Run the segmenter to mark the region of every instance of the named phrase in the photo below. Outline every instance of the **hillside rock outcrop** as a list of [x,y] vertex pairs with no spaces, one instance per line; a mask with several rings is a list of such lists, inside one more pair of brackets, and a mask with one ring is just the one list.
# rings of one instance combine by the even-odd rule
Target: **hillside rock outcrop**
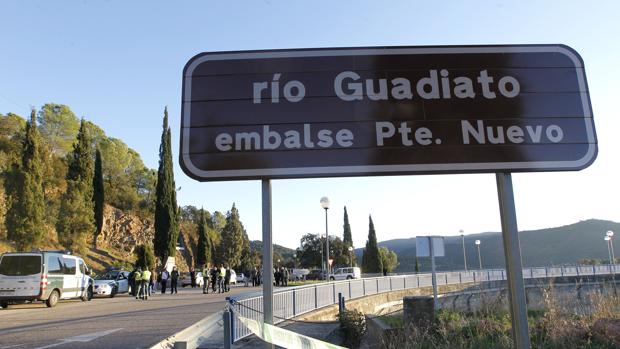
[[144,219],[124,212],[111,206],[107,205],[104,208],[104,219],[102,232],[97,239],[97,246],[101,248],[112,249],[127,254],[132,253],[137,245],[144,244],[152,244],[154,233],[154,227],[153,222],[148,219]]

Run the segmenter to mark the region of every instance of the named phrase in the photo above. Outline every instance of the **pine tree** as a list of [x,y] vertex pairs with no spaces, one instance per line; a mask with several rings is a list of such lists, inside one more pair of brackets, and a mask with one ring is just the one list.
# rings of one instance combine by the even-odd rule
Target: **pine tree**
[[97,149],[96,152],[93,185],[94,216],[95,221],[96,229],[93,241],[93,245],[96,246],[96,242],[99,235],[100,235],[103,228],[103,221],[104,207],[105,197],[102,166],[102,161],[101,154],[99,149]]
[[23,148],[21,166],[14,168],[12,177],[16,182],[10,195],[12,196],[11,203],[6,216],[6,224],[8,231],[8,238],[16,243],[18,249],[26,250],[39,245],[44,234],[45,201],[42,186],[42,167],[40,151],[41,138],[37,129],[34,110],[32,110],[30,120],[27,124],[25,137],[22,144]]
[[84,249],[90,236],[91,238],[96,230],[94,215],[93,188],[94,167],[93,161],[92,142],[85,126],[85,122],[82,118],[76,141],[73,146],[73,151],[69,155],[68,171],[66,177],[67,185],[67,189],[63,196],[57,226],[59,241],[65,245],[78,250]]
[[174,257],[176,253],[176,247],[179,231],[179,213],[176,198],[176,190],[174,181],[171,142],[171,133],[168,123],[168,113],[166,107],[164,113],[163,128],[159,153],[159,165],[157,177],[155,211],[155,230],[154,243],[155,255],[159,258],[162,265],[166,262],[167,257]]
[[201,209],[200,220],[198,226],[198,237],[197,252],[196,261],[198,266],[206,265],[211,263],[212,251],[212,246],[211,241],[209,237],[208,231],[209,229],[204,209]]
[[381,259],[379,255],[379,251],[377,241],[374,225],[371,216],[369,216],[369,230],[368,239],[363,254],[362,269],[367,273],[380,273],[383,271],[383,267],[381,263]]
[[222,232],[221,241],[219,251],[221,255],[221,262],[232,267],[240,266],[243,249],[244,229],[239,217],[239,214],[234,203],[231,210],[227,213],[226,224]]

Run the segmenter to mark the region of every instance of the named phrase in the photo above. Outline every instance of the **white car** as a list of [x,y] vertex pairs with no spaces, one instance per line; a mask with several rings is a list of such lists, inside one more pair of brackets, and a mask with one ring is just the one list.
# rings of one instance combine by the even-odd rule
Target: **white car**
[[339,280],[360,279],[361,277],[361,269],[358,267],[348,267],[344,268],[339,268],[332,274],[330,274],[330,280]]
[[[182,273],[182,274],[180,278],[179,283],[181,287],[191,286],[191,279],[189,271],[188,273]],[[203,276],[201,272],[197,271],[196,274],[196,286],[202,289],[204,281]]]
[[94,281],[94,292],[93,292],[95,296],[106,296],[112,298],[116,295],[120,293],[127,293],[129,290],[129,279],[128,281],[129,272],[125,271],[113,270],[100,275],[95,276]]

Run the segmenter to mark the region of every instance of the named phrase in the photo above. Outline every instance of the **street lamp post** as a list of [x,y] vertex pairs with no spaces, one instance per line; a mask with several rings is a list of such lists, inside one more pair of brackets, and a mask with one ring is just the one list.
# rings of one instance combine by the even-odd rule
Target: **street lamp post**
[[614,232],[610,230],[606,232],[606,236],[609,237],[609,244],[611,252],[611,262],[614,266],[614,272],[615,270],[615,257],[613,245],[613,240]]
[[322,197],[320,201],[321,206],[325,211],[325,228],[326,246],[325,261],[326,269],[325,267],[326,273],[326,280],[329,280],[329,271],[330,267],[329,262],[329,246],[328,225],[328,216],[327,212],[331,203],[327,197]]
[[610,242],[611,238],[608,236],[604,236],[604,239],[606,242],[607,247],[608,251],[608,255],[610,266],[611,268],[612,261],[612,257],[611,253]]
[[321,255],[321,269],[323,270],[325,269],[324,262],[325,264],[324,253],[324,241],[323,243],[324,234],[320,233],[322,234],[319,234],[319,239]]
[[352,267],[352,254],[353,248],[354,247],[350,246],[348,248],[350,260],[350,267]]
[[476,244],[478,250],[479,262],[479,269],[482,270],[482,265],[481,258],[480,247],[481,241],[479,240],[475,240],[475,244]]
[[464,265],[465,273],[467,273],[467,265],[466,254],[466,250],[464,238],[464,232],[465,231],[461,230],[459,231],[462,238],[462,247],[463,251]]
[[296,268],[296,262],[297,254],[293,254],[293,267]]

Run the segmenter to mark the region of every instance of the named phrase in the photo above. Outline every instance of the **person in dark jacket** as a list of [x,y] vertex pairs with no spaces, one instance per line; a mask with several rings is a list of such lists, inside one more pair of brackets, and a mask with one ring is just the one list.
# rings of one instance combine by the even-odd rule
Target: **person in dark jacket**
[[191,287],[194,288],[196,287],[196,272],[194,268],[190,268],[190,279]]
[[230,267],[226,267],[226,269],[224,279],[224,288],[225,292],[229,292],[230,290],[229,286],[230,284],[231,274]]
[[211,268],[210,273],[210,277],[212,292],[214,293],[216,292],[218,275],[218,270],[216,266],[215,265]]
[[252,287],[253,286],[257,286],[257,269],[255,266],[254,268],[251,272]]
[[170,276],[171,277],[170,294],[177,293],[178,293],[177,286],[179,277],[179,273],[176,266],[174,266]]
[[203,294],[208,294],[209,285],[209,281],[210,271],[207,264],[204,264],[201,271],[203,279]]
[[136,296],[137,285],[135,279],[137,268],[134,267],[134,268],[130,274],[128,275],[128,279],[130,290],[130,295],[132,296]]

